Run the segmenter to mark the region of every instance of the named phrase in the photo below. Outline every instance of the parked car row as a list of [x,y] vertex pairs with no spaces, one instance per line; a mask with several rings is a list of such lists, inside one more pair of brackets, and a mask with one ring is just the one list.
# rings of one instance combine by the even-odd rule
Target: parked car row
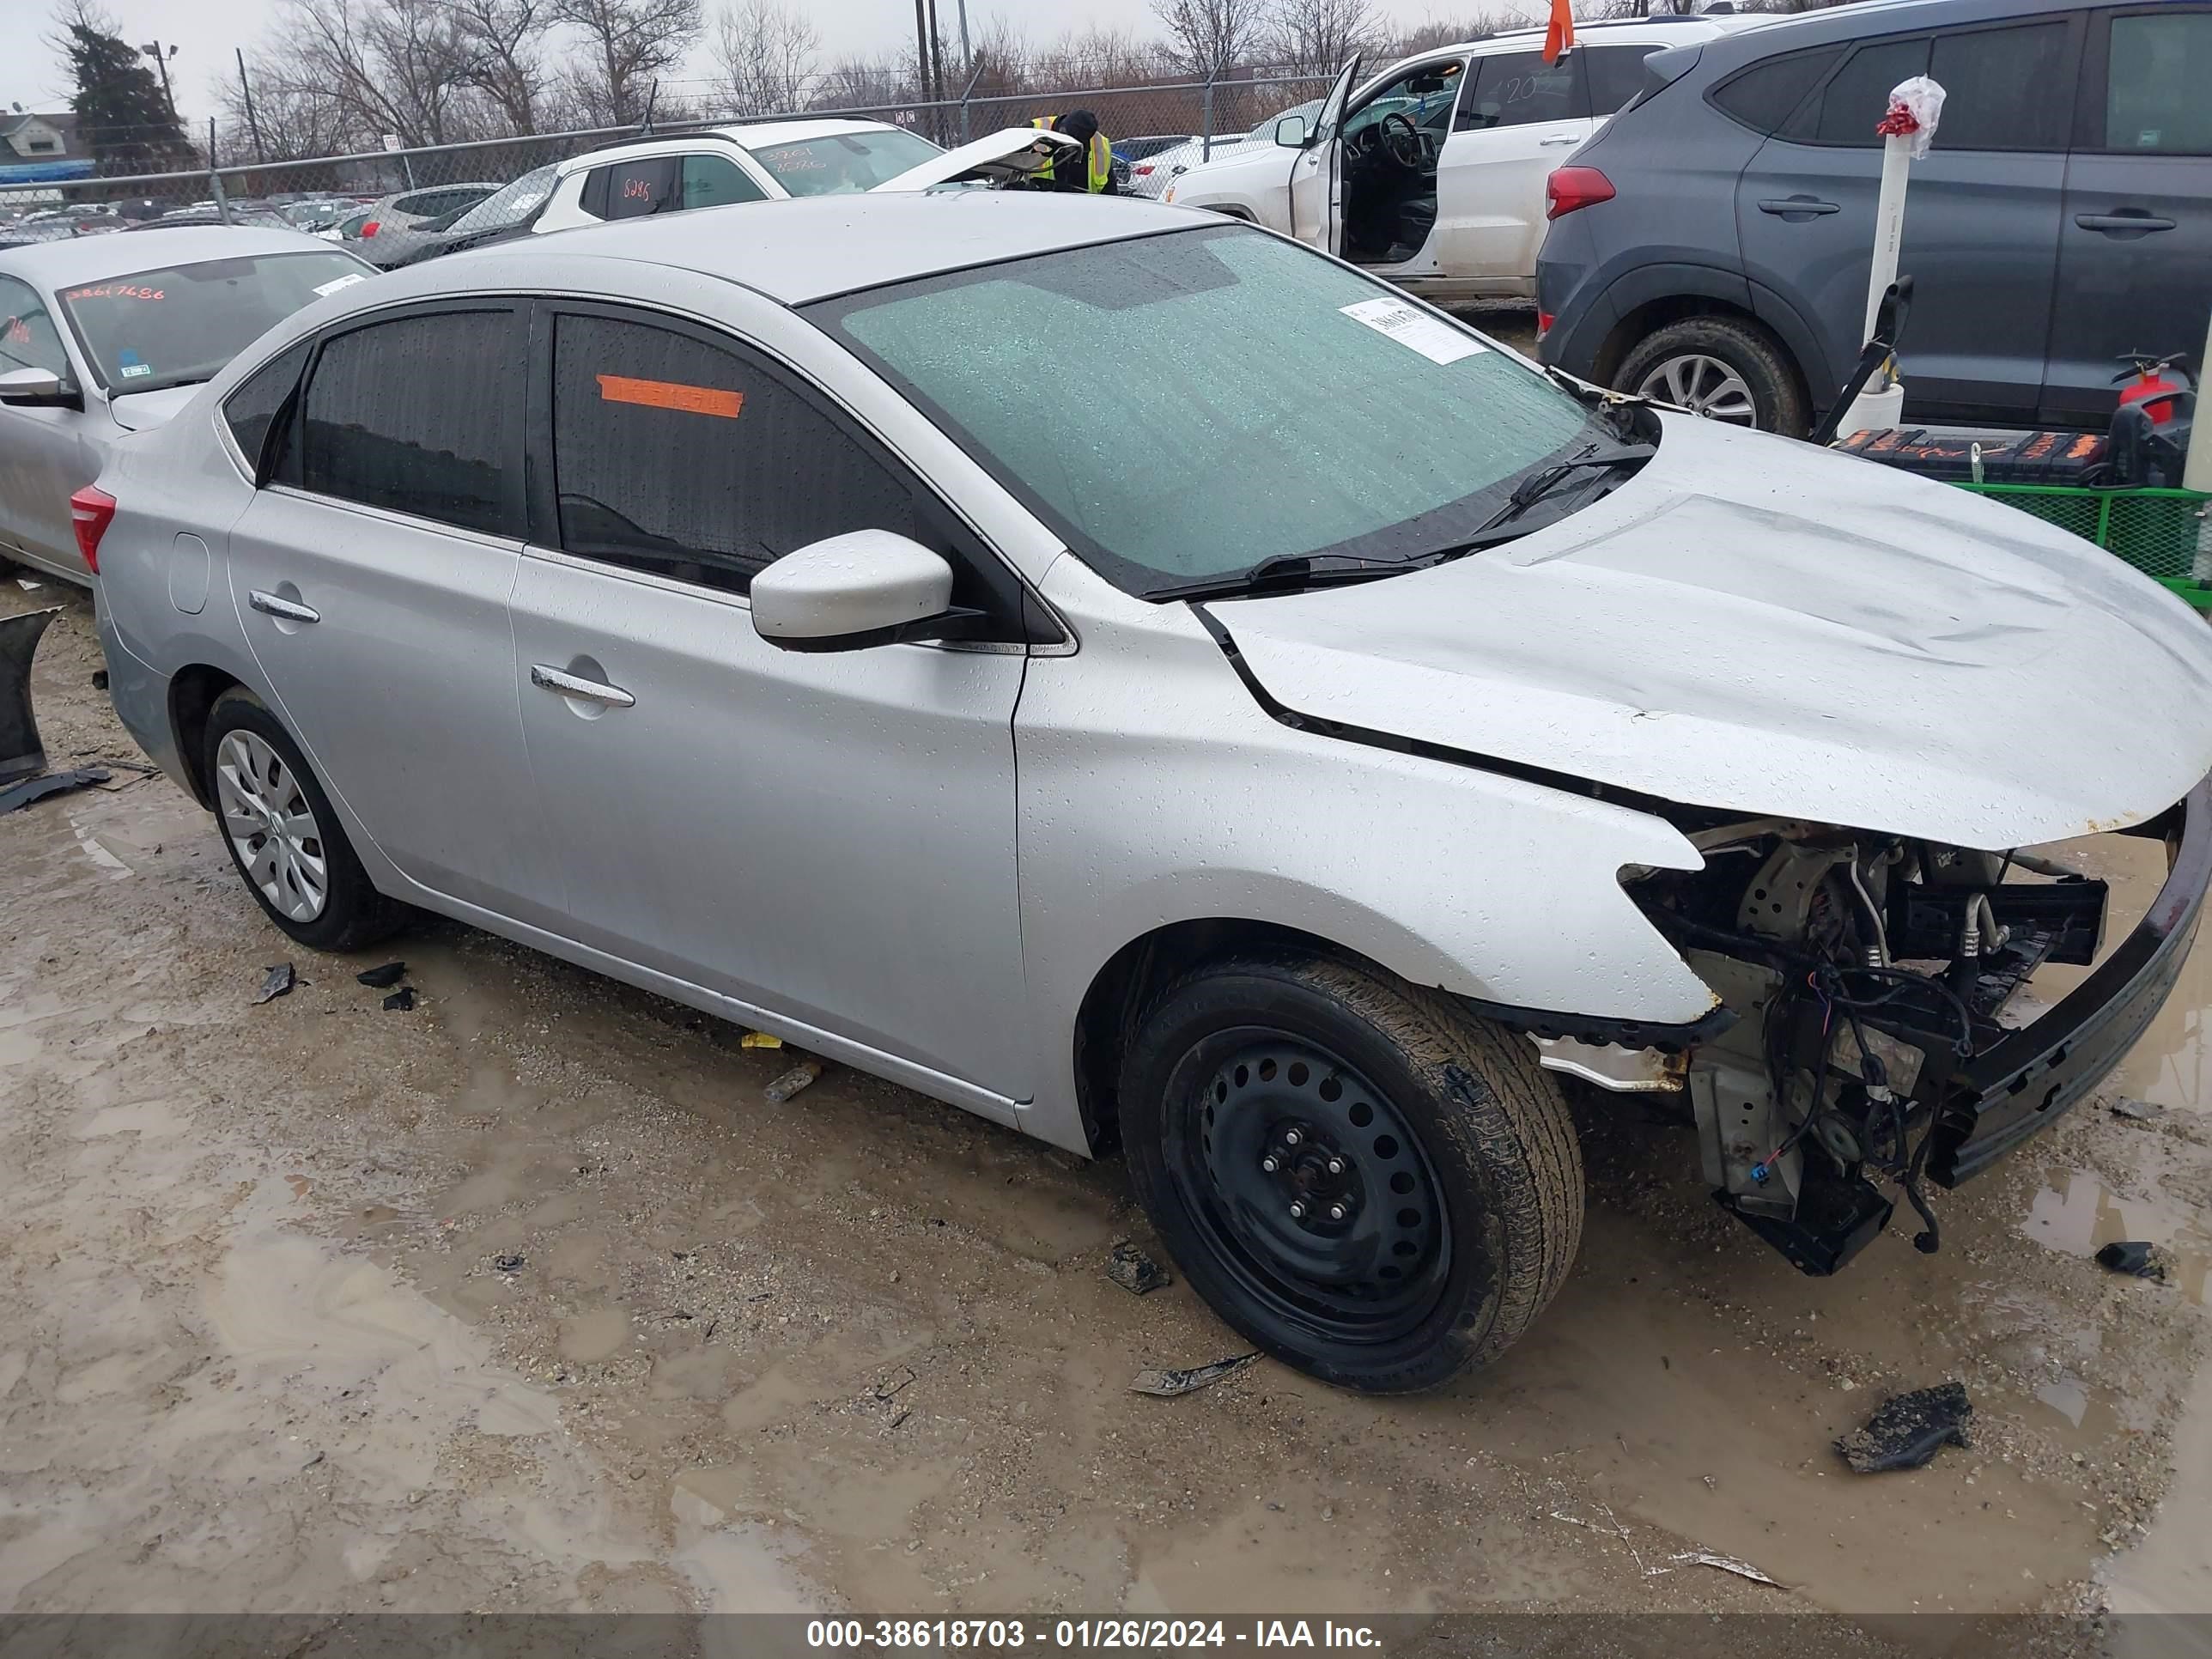
[[1917,283],[1902,364],[1911,417],[1966,422],[2100,426],[2111,415],[2122,357],[2197,353],[2212,298],[2212,6],[2197,0],[2095,4],[2079,0],[1917,0],[1826,9],[1788,18],[1658,17],[1583,27],[1577,48],[1548,66],[1534,33],[1510,33],[1419,54],[1360,82],[1355,59],[1322,103],[1174,176],[1164,197],[1285,231],[1439,301],[1534,295],[1544,360],[1600,383],[1677,403],[1722,420],[1800,434],[1825,411],[1859,349],[1881,154],[1875,127],[1893,85],[1927,73],[1948,93],[1931,154],[1913,167],[1900,267]]

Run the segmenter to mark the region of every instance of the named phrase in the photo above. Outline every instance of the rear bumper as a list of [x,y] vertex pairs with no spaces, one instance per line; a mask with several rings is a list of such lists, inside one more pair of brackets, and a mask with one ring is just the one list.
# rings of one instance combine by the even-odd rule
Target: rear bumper
[[1948,1076],[1923,1083],[1937,1110],[1929,1167],[1930,1176],[1947,1188],[1971,1177],[2051,1124],[2106,1077],[2139,1038],[2172,994],[2196,933],[2208,885],[2212,885],[2212,778],[2208,778],[2146,832],[2161,835],[2168,850],[2168,878],[2138,926],[2079,987],[2032,1024],[2007,1037]]

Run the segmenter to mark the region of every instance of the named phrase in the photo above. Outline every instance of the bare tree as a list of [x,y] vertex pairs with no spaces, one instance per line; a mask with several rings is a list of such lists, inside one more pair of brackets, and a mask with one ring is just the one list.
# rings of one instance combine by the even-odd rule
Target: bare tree
[[273,100],[320,100],[331,106],[356,142],[366,146],[391,133],[411,148],[483,136],[487,124],[471,100],[476,52],[444,0],[289,0],[279,21],[284,46],[264,55],[256,104]]
[[595,125],[631,125],[644,117],[653,82],[684,59],[701,32],[703,21],[702,0],[553,0],[556,17],[573,26],[584,37],[570,82]]
[[808,84],[815,76],[820,33],[804,14],[789,9],[777,0],[746,0],[723,11],[717,21],[712,55],[719,75],[719,93],[735,113],[748,115],[788,112],[801,108]]
[[1179,69],[1194,76],[1212,78],[1247,59],[1259,40],[1266,21],[1266,0],[1152,0],[1153,10],[1169,34],[1168,48]]
[[910,52],[881,57],[848,56],[837,60],[817,83],[811,106],[832,109],[888,109],[917,101],[919,86],[914,54]]
[[1276,0],[1267,23],[1264,47],[1272,65],[1297,75],[1334,74],[1356,52],[1373,49],[1379,32],[1377,21],[1367,0]]
[[524,135],[537,132],[541,104],[550,82],[540,52],[551,22],[550,0],[448,0],[459,35],[471,51],[467,76],[502,118],[509,132]]

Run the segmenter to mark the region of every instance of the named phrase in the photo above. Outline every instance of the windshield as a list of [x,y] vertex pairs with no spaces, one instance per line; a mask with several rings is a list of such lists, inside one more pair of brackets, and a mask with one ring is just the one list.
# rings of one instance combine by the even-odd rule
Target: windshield
[[1066,251],[824,301],[811,309],[1029,503],[1100,573],[1136,594],[1245,571],[1274,556],[1327,554],[1391,562],[1429,555],[1480,530],[1518,476],[1597,431],[1585,406],[1461,325],[1417,307],[1391,289],[1289,240],[1227,225]]
[[376,273],[354,255],[332,250],[235,257],[148,270],[64,289],[58,300],[100,385],[117,394],[143,392],[210,379],[244,347],[276,323],[326,293]]
[[521,175],[471,207],[443,228],[459,236],[485,230],[507,228],[523,222],[540,206],[551,193],[558,167],[552,163]]
[[1300,116],[1305,118],[1310,127],[1322,106],[1324,100],[1316,99],[1291,107],[1265,119],[1253,128],[1247,136],[1249,140],[1272,142],[1278,123],[1289,116]]
[[797,197],[865,191],[944,153],[938,146],[915,134],[888,128],[819,137],[757,149],[751,152],[788,194]]

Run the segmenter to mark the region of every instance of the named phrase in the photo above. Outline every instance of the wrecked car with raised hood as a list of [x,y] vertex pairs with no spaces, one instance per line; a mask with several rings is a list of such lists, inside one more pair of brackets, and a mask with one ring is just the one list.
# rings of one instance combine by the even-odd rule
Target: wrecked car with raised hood
[[[2179,600],[2086,543],[1958,490],[1553,378],[1468,327],[1285,237],[1148,203],[975,191],[773,203],[508,244],[338,294],[270,332],[167,425],[121,447],[98,484],[99,610],[118,711],[143,745],[204,803],[268,917],[310,947],[365,947],[417,907],[459,917],[1090,1155],[1116,1150],[1181,1275],[1255,1346],[1328,1382],[1382,1392],[1430,1386],[1510,1346],[1565,1281],[1582,1230],[1581,1158],[1560,1079],[1675,1094],[1717,1200],[1809,1273],[1839,1269],[1905,1205],[1923,1249],[1938,1244],[1942,1192],[2055,1120],[2114,1065],[2171,989],[2212,872],[2212,635]],[[2148,914],[2118,925],[2069,841],[2114,834],[2155,842],[2169,872]],[[2020,988],[2044,963],[2087,966],[2079,986],[2039,1010]],[[428,338],[456,362],[451,394],[425,398],[410,377]],[[1127,466],[1137,452],[1194,458],[1172,478]]]

